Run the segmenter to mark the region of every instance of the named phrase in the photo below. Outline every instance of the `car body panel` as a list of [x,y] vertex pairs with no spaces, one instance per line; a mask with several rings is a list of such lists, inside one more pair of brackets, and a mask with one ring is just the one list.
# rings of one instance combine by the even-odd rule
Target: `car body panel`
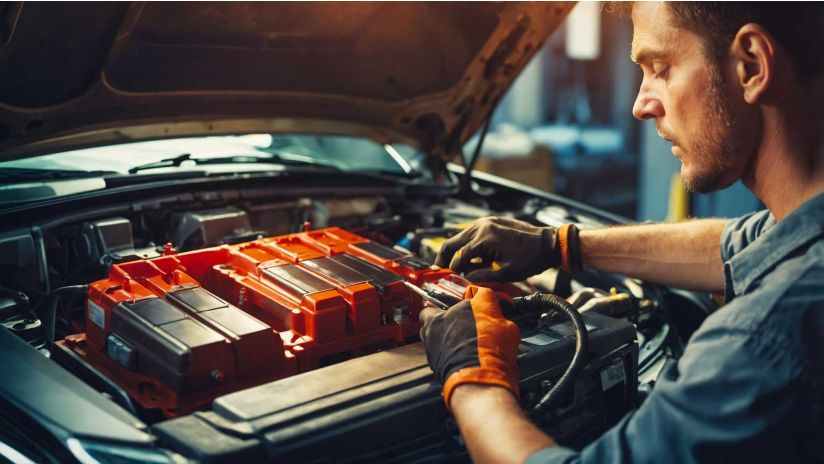
[[5,69],[0,84],[0,160],[122,141],[193,135],[264,132],[327,133],[365,136],[381,142],[400,141],[439,155],[453,155],[487,118],[497,100],[572,7],[571,3],[506,2],[502,3],[355,2],[335,3],[212,3],[136,2],[129,4],[8,4],[2,12],[10,31],[0,44],[0,65]]

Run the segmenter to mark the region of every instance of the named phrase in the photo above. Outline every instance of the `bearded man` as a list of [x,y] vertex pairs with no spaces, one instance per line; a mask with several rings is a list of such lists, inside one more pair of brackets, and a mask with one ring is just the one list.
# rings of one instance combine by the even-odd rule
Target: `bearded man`
[[795,4],[670,2],[629,5],[634,29],[631,58],[644,73],[632,114],[639,119],[654,119],[660,136],[672,143],[672,154],[682,162],[681,176],[692,192],[708,192],[724,188],[740,179],[768,208],[730,221],[710,219],[673,224],[641,225],[579,231],[575,226],[539,227],[505,218],[481,219],[445,243],[435,263],[450,267],[479,282],[520,280],[553,266],[573,272],[590,267],[693,290],[725,293],[727,303],[709,317],[691,338],[680,360],[662,373],[646,402],[581,451],[561,447],[531,424],[517,404],[517,327],[502,318],[499,303],[490,289],[476,289],[473,297],[447,310],[424,309],[422,334],[431,366],[444,385],[444,400],[455,416],[473,460],[480,462],[651,462],[824,462],[824,131],[824,8],[821,3]]

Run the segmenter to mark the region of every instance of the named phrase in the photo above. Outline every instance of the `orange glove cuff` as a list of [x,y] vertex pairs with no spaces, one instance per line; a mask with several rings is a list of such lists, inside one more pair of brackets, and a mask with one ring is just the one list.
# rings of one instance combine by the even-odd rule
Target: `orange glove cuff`
[[582,268],[580,253],[580,246],[578,242],[578,228],[573,224],[566,224],[557,229],[557,233],[561,262],[560,267],[568,272],[575,273],[581,272]]
[[569,231],[571,224],[565,224],[558,229],[558,238],[560,250],[561,264],[561,268],[565,270],[569,271],[570,267],[569,256]]

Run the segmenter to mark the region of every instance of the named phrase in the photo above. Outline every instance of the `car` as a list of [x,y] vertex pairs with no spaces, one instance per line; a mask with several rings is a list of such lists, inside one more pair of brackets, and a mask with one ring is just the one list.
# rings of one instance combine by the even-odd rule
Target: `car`
[[[470,281],[432,263],[441,243],[471,221],[494,214],[550,226],[573,222],[583,228],[628,223],[624,218],[474,169],[494,107],[521,70],[571,10],[571,3],[387,3],[375,2],[333,3],[19,3],[0,5],[0,62],[0,323],[0,455],[13,462],[323,462],[463,462],[469,459],[419,342],[417,315],[427,300],[446,307],[460,300]],[[711,297],[591,269],[575,275],[551,269],[522,283],[488,284],[518,301],[506,314],[521,326],[521,403],[533,421],[565,445],[582,447],[643,401],[664,365],[677,359],[690,334],[716,306]],[[584,318],[568,321],[560,308],[530,303],[535,292],[558,294]],[[464,155],[464,144],[480,133],[478,148]]]

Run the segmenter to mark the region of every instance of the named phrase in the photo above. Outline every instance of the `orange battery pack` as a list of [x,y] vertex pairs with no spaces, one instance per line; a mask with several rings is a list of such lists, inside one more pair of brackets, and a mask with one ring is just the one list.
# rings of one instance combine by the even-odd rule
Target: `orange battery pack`
[[168,248],[163,257],[111,265],[108,278],[91,284],[87,304],[85,333],[70,336],[61,342],[121,386],[144,408],[158,408],[171,417],[207,407],[216,396],[416,340],[420,324],[417,317],[425,303],[403,285],[404,280],[461,298],[467,282],[447,269],[435,267],[412,255],[369,240],[336,227],[329,228],[180,253]]

